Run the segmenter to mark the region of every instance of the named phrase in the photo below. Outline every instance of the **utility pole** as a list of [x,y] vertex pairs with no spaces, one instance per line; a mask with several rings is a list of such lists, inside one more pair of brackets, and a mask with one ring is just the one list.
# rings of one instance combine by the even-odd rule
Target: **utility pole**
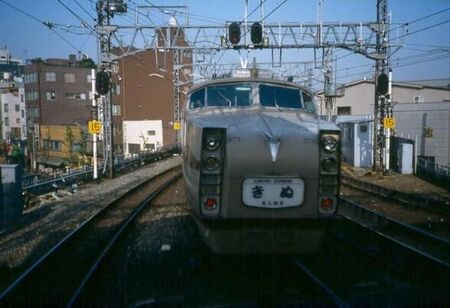
[[[117,26],[110,26],[110,20],[114,15],[116,13],[124,13],[127,11],[127,7],[123,2],[123,0],[97,0],[97,13],[98,17],[96,30],[97,30],[100,51],[99,60],[99,71],[105,71],[110,77],[112,68],[111,43],[111,35],[117,30]],[[107,168],[109,178],[114,178],[114,153],[112,121],[112,94],[110,90],[105,96],[103,110],[103,129],[104,151],[104,166],[103,173],[106,173]]]
[[[91,75],[92,103],[92,120],[95,120],[94,121],[98,119],[97,114],[97,98],[95,94],[96,90],[95,83],[96,82],[95,69],[91,69]],[[93,142],[93,178],[95,181],[98,177],[97,170],[97,133],[93,133],[95,134],[92,134]]]
[[376,60],[375,69],[375,91],[374,114],[374,150],[373,171],[378,172],[385,171],[385,165],[386,145],[384,121],[387,109],[390,109],[390,103],[388,107],[386,92],[380,90],[387,87],[383,84],[388,80],[383,76],[387,76],[388,63],[387,62],[387,57],[389,46],[389,42],[388,37],[389,27],[387,11],[387,0],[377,0],[377,23],[375,31],[376,33],[376,52],[371,56]]
[[174,84],[173,82],[174,88],[174,126],[173,124],[174,131],[174,135],[175,133],[174,139],[176,147],[180,147],[180,73],[181,67],[180,54],[181,50],[177,49],[173,49],[173,68]]
[[333,54],[333,48],[323,48],[323,55],[324,77],[324,95],[325,99],[326,117],[328,122],[331,122],[332,110],[333,110],[334,94],[332,90],[333,86],[333,71],[332,67],[333,63],[332,64],[333,58],[332,60]]

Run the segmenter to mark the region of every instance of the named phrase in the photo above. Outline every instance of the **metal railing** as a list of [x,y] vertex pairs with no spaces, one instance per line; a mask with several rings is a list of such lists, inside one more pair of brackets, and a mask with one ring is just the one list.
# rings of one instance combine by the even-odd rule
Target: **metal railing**
[[[66,172],[63,171],[50,174],[39,174],[23,177],[22,182],[22,189],[33,195],[37,195],[53,191],[61,187],[67,187],[82,181],[84,182],[93,180],[93,166],[86,166],[76,169],[72,169]],[[118,174],[136,169],[140,166],[171,156],[175,153],[179,153],[179,148],[175,145],[169,145],[161,148],[155,151],[148,151],[137,154],[132,154],[125,156],[119,156],[115,158],[114,167],[115,173]],[[97,169],[98,171],[99,177],[102,177],[103,164],[99,164]]]
[[422,158],[417,158],[417,166],[416,175],[421,178],[425,180],[433,183],[450,191],[450,166],[445,166],[437,164],[432,161]]

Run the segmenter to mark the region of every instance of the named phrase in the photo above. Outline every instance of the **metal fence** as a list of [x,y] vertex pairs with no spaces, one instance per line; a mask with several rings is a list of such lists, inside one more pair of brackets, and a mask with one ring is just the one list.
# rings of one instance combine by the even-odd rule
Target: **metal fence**
[[417,160],[417,166],[416,175],[423,179],[433,183],[450,191],[450,167],[437,164],[433,161],[428,159],[420,158],[420,156]]
[[[22,186],[23,190],[32,195],[38,195],[53,191],[59,188],[75,186],[79,182],[93,181],[93,166],[88,166],[77,169],[72,169],[66,172],[62,171],[54,172],[50,174],[37,174],[23,177],[22,182]],[[178,147],[174,145],[159,148],[157,151],[145,152],[138,154],[134,154],[126,156],[116,157],[114,164],[114,170],[116,174],[126,173],[139,167],[140,166],[171,156],[175,153],[178,153]],[[104,167],[105,166],[100,163],[97,169],[100,178]]]

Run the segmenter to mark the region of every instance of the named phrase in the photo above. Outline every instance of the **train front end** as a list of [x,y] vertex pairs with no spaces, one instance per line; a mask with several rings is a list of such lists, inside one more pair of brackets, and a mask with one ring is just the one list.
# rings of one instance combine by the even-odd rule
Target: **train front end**
[[[312,108],[313,101],[310,93],[294,84],[254,78],[250,80],[230,80],[213,83],[192,91],[186,115],[183,154],[187,196],[203,238],[213,251],[224,253],[311,253],[317,250],[323,240],[328,225],[336,215],[339,190],[340,146],[340,131],[333,125],[319,121]],[[194,101],[198,95],[205,98],[198,108]]]

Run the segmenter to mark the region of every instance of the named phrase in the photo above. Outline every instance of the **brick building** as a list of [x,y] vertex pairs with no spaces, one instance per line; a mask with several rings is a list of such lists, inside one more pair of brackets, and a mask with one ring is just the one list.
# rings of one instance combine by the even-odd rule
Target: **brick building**
[[[45,60],[37,59],[31,60],[31,64],[25,65],[24,70],[25,95],[28,125],[31,129],[29,139],[35,141],[31,143],[30,149],[32,162],[36,165],[59,167],[71,151],[62,146],[49,148],[53,145],[66,143],[64,136],[60,132],[62,126],[74,126],[87,131],[87,122],[91,117],[91,103],[89,99],[89,92],[91,88],[91,68],[93,64],[91,60],[84,60],[78,61],[74,55],[70,55],[68,59],[49,59]],[[41,127],[46,126],[46,135],[44,140]],[[76,144],[81,141],[75,140]]]
[[[173,51],[161,49],[142,50],[118,59],[118,73],[112,76],[113,85],[113,128],[115,153],[126,155],[154,149],[175,143],[174,119]],[[182,53],[180,62],[184,64],[183,69],[180,75],[181,83],[188,85],[191,70],[192,56],[188,53]],[[183,46],[187,45],[181,33],[177,39],[177,46]],[[171,37],[178,37],[174,34],[177,28],[165,28],[162,32],[171,33]],[[180,94],[180,108],[184,99],[184,94]]]

